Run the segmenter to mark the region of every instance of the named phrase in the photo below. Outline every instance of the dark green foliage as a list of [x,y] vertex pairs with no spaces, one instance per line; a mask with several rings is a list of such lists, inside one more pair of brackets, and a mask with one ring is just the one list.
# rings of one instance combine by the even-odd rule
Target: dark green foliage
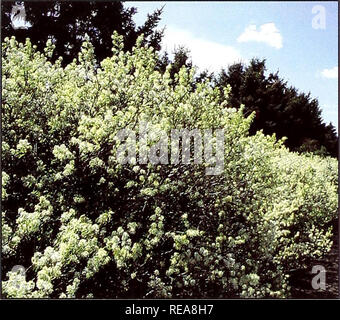
[[65,65],[71,62],[77,55],[80,50],[82,43],[87,36],[89,41],[93,44],[96,57],[98,62],[111,55],[112,40],[111,37],[114,30],[125,36],[124,37],[125,50],[131,50],[136,41],[137,37],[143,33],[145,38],[146,43],[159,50],[163,31],[155,30],[160,19],[162,9],[157,10],[153,13],[149,15],[144,25],[137,28],[132,18],[136,12],[136,8],[124,8],[122,1],[94,1],[86,2],[79,1],[75,2],[69,1],[25,1],[26,19],[32,26],[26,29],[14,29],[11,23],[11,14],[13,4],[22,2],[11,1],[2,3],[2,38],[15,36],[18,41],[25,42],[25,38],[30,38],[31,42],[37,46],[38,50],[42,51],[44,48],[48,39],[51,39],[56,47],[54,52],[53,59],[62,56]]
[[[230,105],[238,107],[242,104],[245,106],[244,111],[246,115],[255,112],[256,116],[249,133],[253,134],[257,131],[262,129],[265,134],[276,134],[278,138],[287,137],[286,146],[295,151],[301,150],[316,151],[322,148],[326,150],[332,157],[337,157],[337,147],[338,139],[335,128],[332,124],[325,124],[321,117],[321,110],[317,100],[311,98],[310,94],[301,93],[278,76],[278,72],[266,74],[265,60],[261,60],[253,59],[248,66],[239,63],[233,65],[227,70],[222,70],[215,81],[217,87],[221,88],[221,102],[224,99],[223,88],[229,85],[231,86]],[[309,140],[314,140],[314,148],[311,150],[302,146]]]

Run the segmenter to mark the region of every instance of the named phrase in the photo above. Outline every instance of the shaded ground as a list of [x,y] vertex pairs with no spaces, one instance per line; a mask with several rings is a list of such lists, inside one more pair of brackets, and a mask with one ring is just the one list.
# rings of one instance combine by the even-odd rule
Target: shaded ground
[[[339,271],[338,267],[339,257],[339,243],[338,226],[335,222],[334,227],[335,233],[333,237],[333,245],[331,250],[324,258],[317,260],[312,261],[309,268],[294,271],[291,275],[291,286],[292,298],[309,299],[334,299],[339,298]],[[313,265],[319,265],[323,266],[326,270],[326,290],[317,290],[313,289],[311,284],[312,280],[315,275],[311,273]]]

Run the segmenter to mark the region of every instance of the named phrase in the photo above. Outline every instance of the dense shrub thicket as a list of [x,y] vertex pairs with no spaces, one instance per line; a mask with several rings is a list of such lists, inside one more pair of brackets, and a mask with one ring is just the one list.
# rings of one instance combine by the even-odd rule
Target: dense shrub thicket
[[[156,71],[156,58],[152,48],[142,46],[141,36],[132,52],[123,52],[123,39],[114,33],[112,57],[96,63],[91,43],[84,43],[78,59],[63,68],[61,61],[48,62],[54,48],[49,42],[44,53],[37,52],[28,39],[24,45],[8,37],[2,45],[3,106],[2,185],[2,232],[3,292],[6,297],[104,297],[108,298],[141,297],[175,298],[184,297],[289,297],[288,275],[290,270],[308,263],[309,259],[321,256],[331,248],[331,222],[337,215],[337,163],[335,159],[289,152],[274,136],[265,136],[261,131],[248,137],[248,130],[253,117],[244,118],[242,111],[226,107],[227,101],[219,103],[220,90],[203,81],[192,91],[193,70],[181,69],[173,86],[169,68],[163,73]],[[136,129],[141,119],[167,132],[174,128],[225,129],[224,168],[221,175],[208,176],[205,171],[208,163],[167,165],[134,163],[123,165],[117,161],[118,131],[123,128]],[[15,264],[26,267],[26,277],[9,271]],[[154,148],[158,137],[151,137],[147,150]]]

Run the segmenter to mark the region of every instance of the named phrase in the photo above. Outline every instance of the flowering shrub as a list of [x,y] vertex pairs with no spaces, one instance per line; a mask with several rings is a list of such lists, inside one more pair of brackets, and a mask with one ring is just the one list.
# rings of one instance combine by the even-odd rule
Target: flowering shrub
[[[165,298],[200,297],[289,297],[289,270],[306,264],[312,258],[320,257],[330,249],[332,232],[330,222],[337,217],[337,164],[335,159],[289,152],[274,136],[266,136],[259,132],[254,136],[246,135],[253,117],[244,118],[241,112],[218,103],[220,93],[206,82],[200,83],[192,90],[194,72],[182,68],[172,84],[169,67],[164,74],[155,71],[156,59],[152,48],[143,47],[141,37],[132,52],[123,52],[122,38],[114,33],[112,57],[96,62],[91,44],[85,42],[77,60],[62,69],[60,59],[53,64],[48,61],[54,46],[49,42],[44,53],[37,52],[28,39],[24,45],[7,38],[2,45],[3,107],[2,229],[3,289],[4,297],[107,298],[141,297]],[[118,161],[117,151],[123,143],[116,138],[122,128],[135,130],[141,120],[169,134],[172,128],[224,130],[224,168],[220,175],[206,175],[207,162],[169,164],[139,163],[138,155],[125,165]],[[139,152],[144,148],[149,152],[156,146],[156,138],[144,146],[138,140],[136,147]],[[14,265],[23,265],[27,270],[26,277],[10,271]]]

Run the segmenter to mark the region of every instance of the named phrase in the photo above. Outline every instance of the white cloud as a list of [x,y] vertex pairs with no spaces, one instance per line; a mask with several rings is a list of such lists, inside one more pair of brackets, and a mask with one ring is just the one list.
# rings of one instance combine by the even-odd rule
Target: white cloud
[[322,77],[332,79],[337,79],[338,77],[338,67],[336,66],[333,68],[329,69],[325,69],[321,71],[321,73]]
[[171,55],[176,47],[183,46],[190,50],[190,54],[194,65],[198,66],[201,71],[207,69],[212,72],[218,71],[222,68],[226,68],[227,66],[236,62],[247,62],[241,56],[240,52],[236,48],[208,40],[195,36],[189,31],[179,29],[171,26],[167,26],[165,32],[162,42],[162,49]]
[[284,45],[282,44],[283,40],[282,36],[277,28],[274,23],[267,23],[260,26],[258,31],[257,26],[253,24],[248,26],[242,34],[238,37],[237,42],[247,42],[252,41],[264,43],[279,50]]

